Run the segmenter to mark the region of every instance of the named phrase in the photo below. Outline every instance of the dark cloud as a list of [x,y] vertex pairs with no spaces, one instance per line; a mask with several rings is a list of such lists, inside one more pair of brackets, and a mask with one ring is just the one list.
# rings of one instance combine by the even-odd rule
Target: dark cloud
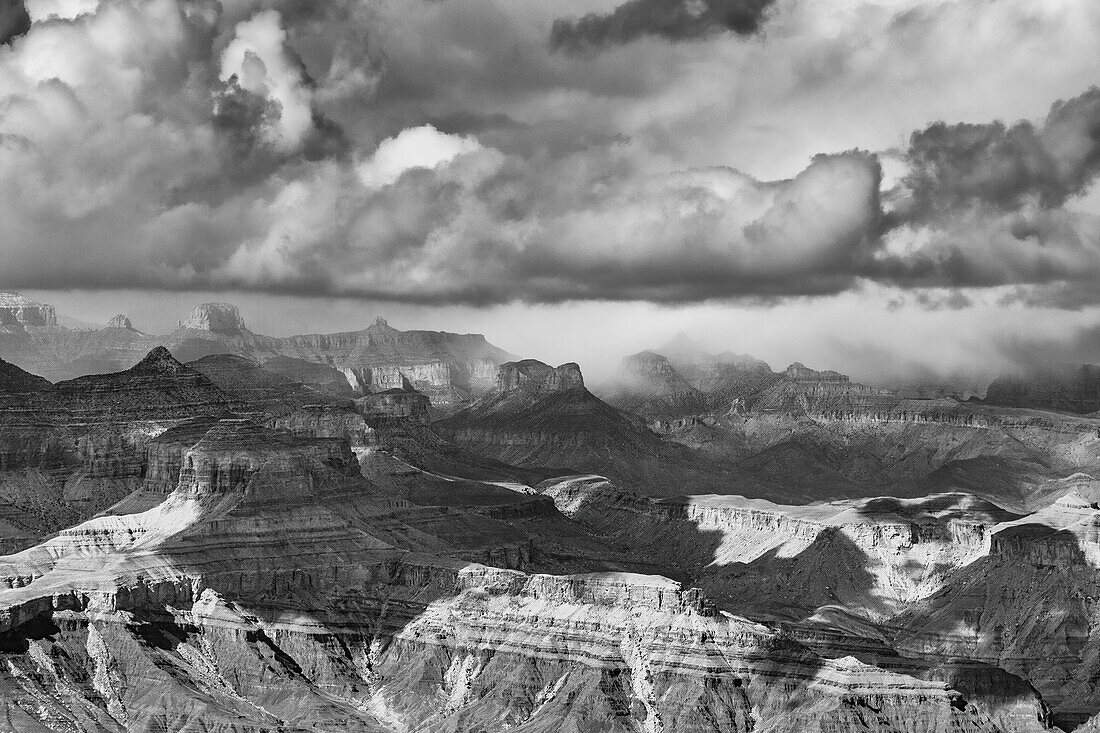
[[699,39],[726,32],[746,36],[758,32],[775,0],[630,0],[607,14],[592,13],[577,19],[558,19],[553,25],[551,33],[552,48],[572,51],[595,50],[627,43],[649,35],[672,41]]
[[[0,252],[0,287],[142,286],[171,289],[236,289],[433,303],[493,304],[512,301],[629,300],[680,303],[725,298],[764,300],[839,293],[875,281],[914,291],[907,302],[929,310],[968,307],[968,296],[955,292],[924,295],[919,290],[1019,286],[1032,297],[1059,292],[1063,302],[1095,300],[1100,274],[1100,223],[1073,206],[1097,175],[1100,91],[1055,104],[1041,123],[934,124],[916,133],[900,158],[909,172],[883,196],[879,156],[862,151],[817,155],[794,177],[772,180],[719,166],[686,168],[653,147],[655,133],[603,114],[627,97],[643,101],[669,81],[651,48],[635,47],[599,59],[547,52],[542,40],[555,11],[527,27],[493,4],[417,4],[407,12],[432,14],[388,53],[372,52],[371,16],[354,0],[178,3],[173,0],[103,3],[93,13],[34,25],[27,37],[0,56],[6,88],[0,123],[0,218],[9,237]],[[674,39],[757,31],[770,3],[654,3],[634,0],[609,13],[558,26],[562,44],[608,45],[648,34]],[[562,114],[555,104],[562,98],[572,111],[591,104],[591,115]]]
[[911,208],[906,214],[916,218],[926,217],[969,206],[985,204],[1007,211],[1020,209],[1027,198],[1035,198],[1042,207],[1059,207],[1070,196],[1080,192],[1100,171],[1100,90],[1094,87],[1080,96],[1054,104],[1043,125],[1038,129],[1028,122],[1019,122],[1009,127],[1000,122],[950,125],[938,122],[912,135],[906,158],[912,170],[904,182],[912,195]]
[[910,171],[891,195],[883,246],[865,271],[867,277],[905,287],[961,287],[1030,286],[1010,298],[1035,304],[1070,304],[1081,299],[1095,303],[1100,297],[1095,284],[1100,280],[1100,222],[1096,215],[1069,207],[1070,200],[1086,191],[1100,172],[1100,90],[1093,88],[1075,98],[1055,103],[1041,126],[1022,121],[1009,126],[1000,122],[948,125],[941,121],[914,133],[904,157]]
[[0,45],[9,43],[16,38],[25,34],[31,28],[31,19],[25,5],[24,0],[0,0]]

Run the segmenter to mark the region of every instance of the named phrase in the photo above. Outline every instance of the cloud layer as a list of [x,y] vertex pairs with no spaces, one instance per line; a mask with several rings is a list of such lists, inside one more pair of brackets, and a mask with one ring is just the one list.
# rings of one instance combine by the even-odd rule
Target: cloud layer
[[[1095,181],[1100,168],[1100,91],[1091,88],[1021,122],[984,118],[898,126],[898,145],[821,134],[818,151],[799,165],[745,172],[725,162],[752,152],[726,144],[728,131],[755,128],[740,117],[765,98],[779,122],[795,99],[814,115],[846,98],[843,89],[871,83],[868,68],[889,79],[895,54],[932,53],[971,8],[964,2],[910,7],[902,0],[893,12],[842,2],[825,12],[791,0],[629,1],[609,9],[574,0],[557,5],[464,1],[367,5],[352,0],[30,0],[28,18],[0,51],[0,288],[122,287],[249,290],[474,305],[515,301],[630,300],[677,303],[723,298],[766,299],[839,293],[879,282],[893,288],[1017,288],[1004,297],[1071,308],[1100,299],[1100,203]],[[1100,11],[1067,2],[1064,14],[1037,17],[1027,3],[1008,0],[989,13],[991,44],[1019,25],[1100,30]],[[845,46],[855,26],[879,28],[892,43]],[[778,159],[799,137],[767,131]],[[776,37],[745,41],[768,23]],[[880,109],[837,111],[855,121]],[[604,51],[599,54],[554,53],[555,49]]]
[[575,51],[623,44],[648,36],[677,41],[703,38],[725,32],[741,35],[750,35],[758,31],[764,23],[766,13],[775,0],[630,0],[608,13],[591,13],[574,20],[561,19],[554,23],[551,33],[551,46]]

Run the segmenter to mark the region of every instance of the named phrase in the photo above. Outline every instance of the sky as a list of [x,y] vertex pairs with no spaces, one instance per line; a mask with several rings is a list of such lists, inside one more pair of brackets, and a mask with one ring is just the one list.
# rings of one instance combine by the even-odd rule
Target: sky
[[755,354],[779,369],[794,360],[872,380],[957,378],[1039,359],[1100,360],[1100,3],[1083,0],[557,0],[0,0],[0,288],[17,290],[95,323],[125,311],[142,331],[167,331],[198,301],[236,302],[254,331],[275,334],[360,328],[382,314],[396,327],[481,332],[508,351],[609,374],[620,357],[686,332],[709,348]]

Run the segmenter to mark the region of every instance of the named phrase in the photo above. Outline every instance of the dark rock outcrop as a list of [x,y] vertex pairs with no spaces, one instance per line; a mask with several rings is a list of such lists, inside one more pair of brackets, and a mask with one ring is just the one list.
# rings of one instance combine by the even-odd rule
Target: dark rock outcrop
[[405,388],[388,390],[368,395],[357,399],[356,406],[368,421],[396,419],[406,420],[425,425],[430,421],[430,410],[431,406],[429,398],[413,389],[409,384]]
[[497,374],[496,384],[497,392],[502,395],[514,392],[527,392],[539,394],[546,394],[584,388],[583,378],[579,366],[572,362],[555,368],[534,359],[528,359],[516,362],[509,362],[501,365]]

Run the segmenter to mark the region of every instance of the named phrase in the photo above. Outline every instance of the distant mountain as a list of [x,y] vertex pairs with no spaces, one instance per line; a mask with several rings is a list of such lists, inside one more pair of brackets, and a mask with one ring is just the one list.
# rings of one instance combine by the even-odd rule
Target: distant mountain
[[686,381],[671,364],[665,356],[651,351],[645,351],[623,358],[613,386],[604,396],[608,403],[618,408],[649,417],[671,417],[705,412],[708,405],[707,396]]
[[787,368],[773,385],[749,397],[746,401],[747,408],[762,412],[778,412],[798,414],[830,414],[838,412],[889,409],[895,406],[900,400],[893,392],[852,382],[848,376],[831,370],[816,371],[796,361]]
[[354,399],[362,394],[351,386],[345,374],[334,367],[326,364],[280,355],[266,360],[261,364],[266,371],[276,373],[294,381],[308,385],[322,392],[333,396]]
[[350,408],[352,400],[345,398],[341,399],[312,386],[262,367],[245,357],[229,354],[218,354],[204,357],[189,363],[189,367],[202,374],[233,400],[235,410],[242,413],[261,412],[270,416],[284,415],[303,406],[322,403],[340,403]]
[[612,405],[651,418],[666,419],[698,414],[715,410],[727,411],[734,404],[774,384],[780,377],[772,372],[769,364],[756,358],[727,351],[717,354],[708,353],[685,334],[681,333],[661,347],[625,357],[612,382],[600,392]]
[[[382,318],[360,331],[275,338],[250,331],[236,306],[225,303],[198,304],[170,335],[149,335],[135,329],[128,316],[115,316],[106,327],[94,330],[60,327],[52,306],[35,303],[15,293],[0,294],[0,357],[52,380],[123,370],[156,346],[165,346],[183,363],[218,354],[235,354],[263,364],[280,357],[323,365],[342,374],[345,382],[357,395],[401,387],[406,378],[416,389],[428,395],[434,407],[448,412],[492,388],[498,365],[516,357],[488,343],[483,335],[425,331],[403,331],[390,327]],[[339,392],[343,389],[330,373],[316,373],[304,380],[321,379]],[[273,364],[273,370],[297,369],[292,362],[281,361]]]
[[1022,373],[1001,376],[991,383],[986,392],[985,403],[1010,407],[1026,407],[1084,414],[1100,411],[1100,365],[1086,364],[1052,364],[1034,368]]

